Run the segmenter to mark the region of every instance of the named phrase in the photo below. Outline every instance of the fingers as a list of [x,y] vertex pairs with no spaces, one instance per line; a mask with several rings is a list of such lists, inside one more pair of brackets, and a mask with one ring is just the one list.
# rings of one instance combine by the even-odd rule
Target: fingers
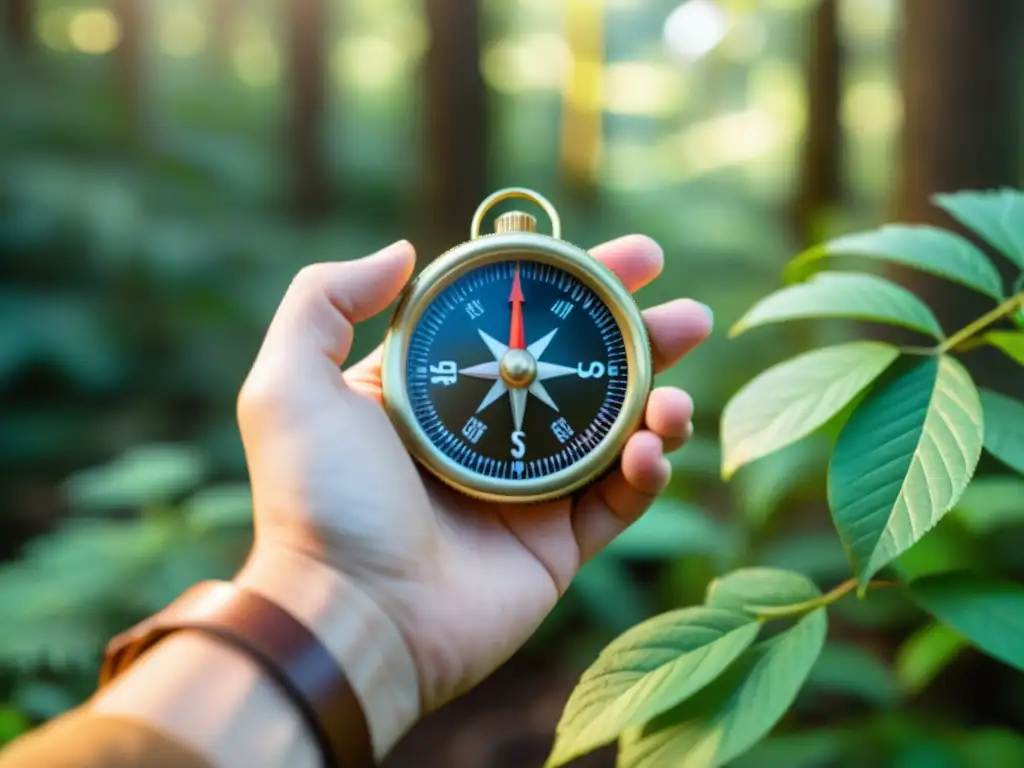
[[[651,341],[655,370],[659,372],[669,368],[708,337],[712,328],[712,319],[704,305],[689,299],[679,299],[647,309],[643,314]],[[363,388],[371,392],[380,385],[381,346],[345,371],[345,379],[353,388]],[[633,274],[635,278],[649,271],[650,264],[639,269]],[[613,249],[616,258],[620,258],[626,251]],[[630,262],[628,258],[618,267]]]
[[[652,341],[656,370],[662,370],[670,366],[707,337],[711,329],[710,317],[703,305],[691,300],[678,300],[646,310],[643,315]],[[662,249],[653,239],[641,235],[630,235],[606,242],[591,249],[590,253],[614,272],[629,290],[636,291],[653,281],[662,271],[664,260]],[[346,370],[345,379],[351,386],[372,391],[380,385],[381,350],[378,348]]]
[[645,416],[646,429],[632,436],[622,454],[620,469],[587,490],[577,503],[573,513],[573,529],[579,549],[581,563],[592,557],[643,514],[669,481],[672,469],[664,455],[681,447],[692,433],[693,401],[687,393],[674,387],[659,387],[651,392]]
[[702,304],[690,299],[677,299],[648,309],[642,314],[650,337],[655,371],[660,372],[674,365],[687,353],[704,341],[710,334],[713,322],[709,310]]
[[651,238],[640,235],[628,235],[599,245],[590,250],[591,255],[613,271],[630,292],[634,292],[642,288],[654,280],[661,273],[664,263],[664,256],[661,247]]
[[692,432],[693,401],[689,394],[675,387],[659,387],[652,391],[647,404],[645,419],[647,429],[659,436],[662,440],[663,452],[667,454],[679,449],[689,437]]
[[290,286],[271,323],[260,355],[269,354],[293,360],[318,356],[329,360],[336,366],[340,366],[350,352],[353,336],[353,324],[363,321],[382,311],[395,300],[412,273],[416,254],[409,242],[401,241],[365,258],[351,261],[314,264],[301,270]]
[[381,344],[360,360],[346,369],[343,375],[345,382],[350,388],[379,401],[382,383],[381,378],[381,371],[383,356],[383,345]]
[[662,439],[656,434],[647,430],[638,432],[631,437],[622,454],[620,469],[589,488],[577,502],[572,515],[573,530],[579,550],[581,563],[591,558],[644,513],[659,493],[666,487],[671,475],[671,467],[662,450]]

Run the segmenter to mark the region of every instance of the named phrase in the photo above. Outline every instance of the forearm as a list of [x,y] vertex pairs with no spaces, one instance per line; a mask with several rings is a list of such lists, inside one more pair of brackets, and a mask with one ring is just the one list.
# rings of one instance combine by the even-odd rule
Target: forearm
[[274,682],[248,656],[214,637],[184,631],[170,636],[142,656],[130,670],[101,691],[87,706],[94,713],[132,718],[184,744],[216,768],[294,766],[298,768],[319,768],[321,761],[317,748],[295,708]]
[[[163,640],[94,697],[85,712],[129,718],[182,743],[216,768],[318,766],[322,763],[315,742],[292,702],[247,654],[217,639],[195,632],[182,631]],[[315,633],[345,671],[363,706],[378,761],[384,756],[420,713],[416,671],[399,632],[385,615],[362,593],[329,569],[301,558],[276,554],[252,559],[235,580],[242,587],[261,593],[286,609]]]

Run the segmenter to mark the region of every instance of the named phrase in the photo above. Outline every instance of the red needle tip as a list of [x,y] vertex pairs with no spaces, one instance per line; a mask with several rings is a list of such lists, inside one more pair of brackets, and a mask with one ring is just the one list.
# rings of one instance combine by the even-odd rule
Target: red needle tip
[[509,301],[512,305],[509,348],[514,349],[525,349],[525,343],[522,313],[522,305],[524,301],[519,272],[519,264],[516,263],[512,288],[510,294]]
[[517,262],[515,268],[513,282],[511,292],[509,298],[509,302],[522,302],[525,300],[522,292],[520,277],[519,266]]

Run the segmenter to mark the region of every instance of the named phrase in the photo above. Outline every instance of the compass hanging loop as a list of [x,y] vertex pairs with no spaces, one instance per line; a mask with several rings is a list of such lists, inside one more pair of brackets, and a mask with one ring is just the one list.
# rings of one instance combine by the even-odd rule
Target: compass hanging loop
[[[510,187],[496,191],[483,200],[478,207],[472,219],[470,236],[473,241],[481,236],[480,229],[485,215],[492,207],[503,200],[516,198],[529,200],[544,210],[551,224],[552,238],[561,239],[561,225],[560,218],[553,204],[542,195],[530,189],[519,187]],[[526,215],[515,211],[518,217],[526,217]]]

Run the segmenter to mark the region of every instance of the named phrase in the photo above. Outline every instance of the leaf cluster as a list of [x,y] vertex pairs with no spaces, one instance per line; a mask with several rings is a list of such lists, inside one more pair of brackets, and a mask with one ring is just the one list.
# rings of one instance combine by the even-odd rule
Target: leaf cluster
[[[972,348],[988,344],[1024,367],[1024,194],[1011,190],[938,195],[935,202],[1009,261],[1020,273],[1008,286],[985,252],[968,239],[935,227],[894,225],[834,239],[797,256],[786,268],[787,286],[756,303],[731,329],[734,336],[770,324],[817,318],[859,320],[909,329],[927,340],[911,347],[865,338],[806,351],[761,373],[739,390],[722,411],[721,474],[726,480],[745,465],[771,464],[772,457],[807,444],[827,454],[828,508],[853,575],[824,594],[805,575],[783,568],[741,568],[713,581],[702,606],[672,610],[632,627],[609,644],[582,677],[565,708],[547,768],[553,768],[604,745],[618,742],[618,766],[718,766],[738,759],[770,732],[813,678],[826,641],[828,607],[849,593],[892,586],[932,620],[900,648],[893,677],[873,659],[861,665],[879,703],[891,702],[895,691],[918,691],[957,653],[970,646],[1024,672],[1024,586],[979,569],[921,569],[914,564],[915,544],[945,546],[929,532],[956,507],[958,523],[972,530],[988,530],[1024,517],[1024,392],[1003,393],[977,387],[959,356]],[[825,264],[841,257],[857,257],[914,268],[963,285],[994,301],[992,310],[948,335],[931,308],[913,293],[880,275],[851,271],[822,271]],[[984,449],[1010,472],[971,483]]]

